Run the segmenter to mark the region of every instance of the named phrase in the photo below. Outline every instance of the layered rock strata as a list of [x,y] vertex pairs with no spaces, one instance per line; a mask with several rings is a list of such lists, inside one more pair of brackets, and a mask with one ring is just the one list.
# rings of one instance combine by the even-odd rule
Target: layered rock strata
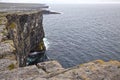
[[[1,34],[0,39],[1,43],[0,47],[3,51],[0,56],[3,57],[4,57],[5,54],[9,54],[9,52],[14,52],[15,50],[15,54],[16,56],[17,62],[20,68],[21,67],[26,66],[26,60],[29,53],[35,51],[45,51],[45,48],[43,40],[44,36],[44,32],[42,23],[43,17],[42,11],[27,11],[21,12],[23,11],[18,12],[14,11],[16,12],[12,11],[14,12],[8,12],[0,13],[0,20]],[[14,51],[9,50],[10,48]],[[8,49],[8,50],[5,49],[9,48]],[[6,51],[7,53],[4,52]],[[3,44],[4,43],[6,44]]]

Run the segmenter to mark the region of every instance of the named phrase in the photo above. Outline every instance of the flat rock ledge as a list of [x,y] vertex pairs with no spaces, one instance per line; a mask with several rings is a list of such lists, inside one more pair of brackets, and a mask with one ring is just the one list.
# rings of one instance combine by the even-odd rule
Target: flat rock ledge
[[[0,60],[0,66],[2,66],[4,67],[0,67],[1,68],[0,75],[0,80],[120,80],[120,62],[118,61],[113,61],[105,62],[101,60],[91,61],[93,62],[86,63],[79,65],[76,66],[71,68],[65,69],[60,65],[60,63],[55,60],[52,60],[50,61],[39,63],[36,65],[29,66],[20,68],[16,68],[11,70],[10,69],[6,69]],[[14,62],[1,59],[3,61],[5,61],[3,63],[9,66],[9,63],[14,63]],[[5,62],[6,61],[8,62]]]

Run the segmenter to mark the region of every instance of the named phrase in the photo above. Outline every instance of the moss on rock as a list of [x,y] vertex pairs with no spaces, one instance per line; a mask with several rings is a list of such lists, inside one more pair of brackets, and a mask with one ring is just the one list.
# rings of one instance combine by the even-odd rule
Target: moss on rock
[[10,70],[11,70],[15,68],[15,65],[13,63],[9,65],[8,68]]
[[10,29],[13,29],[17,27],[15,26],[17,26],[15,22],[12,22],[10,25]]
[[97,64],[101,64],[106,63],[102,60],[97,60],[93,62]]
[[38,45],[36,49],[34,50],[37,51],[44,51],[45,49],[44,41],[42,40]]

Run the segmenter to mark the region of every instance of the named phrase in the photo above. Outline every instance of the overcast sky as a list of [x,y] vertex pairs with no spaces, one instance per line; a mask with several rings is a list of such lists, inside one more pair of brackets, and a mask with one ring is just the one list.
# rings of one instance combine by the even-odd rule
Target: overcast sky
[[5,2],[15,2],[20,3],[18,2],[27,3],[116,3],[120,2],[120,0],[0,0],[0,1]]

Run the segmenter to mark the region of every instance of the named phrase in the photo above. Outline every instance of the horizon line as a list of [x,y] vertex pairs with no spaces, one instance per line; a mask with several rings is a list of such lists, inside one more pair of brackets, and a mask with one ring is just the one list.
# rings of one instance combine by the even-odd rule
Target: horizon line
[[73,3],[52,3],[40,2],[42,3],[38,2],[0,2],[1,3],[17,3],[30,4],[120,4],[120,2],[85,2]]

